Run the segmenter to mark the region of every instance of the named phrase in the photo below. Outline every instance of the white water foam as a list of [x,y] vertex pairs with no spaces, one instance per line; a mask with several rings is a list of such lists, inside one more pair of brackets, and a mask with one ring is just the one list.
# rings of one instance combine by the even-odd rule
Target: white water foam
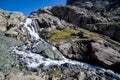
[[29,69],[32,68],[36,68],[40,66],[41,65],[47,66],[54,65],[59,65],[67,63],[75,65],[85,66],[90,68],[99,69],[101,68],[97,66],[92,66],[86,63],[83,63],[81,62],[68,59],[63,56],[64,59],[62,60],[54,60],[47,58],[44,57],[39,54],[36,54],[28,51],[28,52],[21,51],[17,50],[17,46],[16,48],[15,46],[13,51],[19,55],[20,55],[24,56],[20,59],[25,62],[26,62],[27,66]]
[[32,19],[28,18],[27,18],[25,22],[24,27],[28,30],[30,35],[33,39],[38,40],[40,39],[39,35],[35,32],[34,26],[32,24]]

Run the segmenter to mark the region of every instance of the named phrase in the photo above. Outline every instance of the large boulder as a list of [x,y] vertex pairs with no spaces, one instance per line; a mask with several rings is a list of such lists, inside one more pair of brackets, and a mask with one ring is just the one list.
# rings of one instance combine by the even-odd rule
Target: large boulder
[[39,54],[40,54],[45,57],[48,58],[55,60],[60,60],[64,59],[61,53],[53,46],[45,42],[40,42],[35,46],[33,47],[32,52]]
[[59,43],[57,45],[60,52],[62,52],[63,55],[68,58],[75,60],[84,61],[88,61],[89,59],[89,53],[91,53],[89,49],[89,45],[91,45],[89,43],[93,42],[90,40],[83,40],[85,39],[76,41],[71,42],[73,41],[69,42],[71,41],[67,42],[69,41],[65,42]]
[[112,65],[120,62],[120,55],[119,51],[118,51],[107,45],[107,42],[106,44],[104,40],[99,40],[99,42],[93,43],[92,44],[92,52],[93,50],[92,54],[95,59],[99,61],[99,63],[103,64],[105,66],[110,67]]

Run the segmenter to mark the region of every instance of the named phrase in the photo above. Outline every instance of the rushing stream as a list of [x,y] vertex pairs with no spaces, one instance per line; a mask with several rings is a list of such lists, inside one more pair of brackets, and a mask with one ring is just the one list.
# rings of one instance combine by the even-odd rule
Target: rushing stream
[[[93,69],[93,68],[95,69],[99,69],[102,67],[92,66],[88,64],[77,61],[71,60],[64,57],[57,49],[57,48],[49,44],[39,37],[38,33],[36,32],[33,24],[32,23],[32,19],[28,18],[27,18],[25,23],[24,24],[24,28],[26,28],[27,34],[28,39],[32,42],[34,43],[29,50],[24,51],[17,49],[19,48],[18,46],[14,47],[13,51],[18,55],[22,55],[23,56],[19,59],[22,61],[26,63],[26,65],[29,69],[33,69],[39,67],[41,65],[47,66],[52,65],[59,65],[67,63],[77,65],[86,66]],[[53,53],[57,54],[57,58],[59,59],[54,59],[47,57],[45,57],[40,54],[38,54],[31,50],[32,48],[33,50],[36,46],[41,45],[40,44],[45,46],[43,47],[46,47],[50,49]],[[46,46],[48,45],[51,47]],[[26,45],[21,45],[24,46]],[[45,49],[41,50],[42,51]]]

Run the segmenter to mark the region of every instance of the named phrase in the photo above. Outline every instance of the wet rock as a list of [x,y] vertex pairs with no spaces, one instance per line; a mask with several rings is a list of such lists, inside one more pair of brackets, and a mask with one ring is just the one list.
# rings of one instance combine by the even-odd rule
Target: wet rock
[[120,78],[120,76],[116,74],[112,71],[110,70],[106,70],[105,73],[106,75],[119,80]]
[[43,55],[44,57],[48,57],[49,58],[58,60],[63,59],[62,54],[53,46],[45,42],[39,42],[34,48],[33,46],[32,52],[33,52]]

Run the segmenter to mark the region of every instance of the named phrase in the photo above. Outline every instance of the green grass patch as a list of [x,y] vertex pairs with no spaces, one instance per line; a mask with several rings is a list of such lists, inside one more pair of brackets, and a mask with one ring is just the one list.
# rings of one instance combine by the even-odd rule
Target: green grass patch
[[92,32],[86,29],[81,28],[82,31],[86,34],[92,38],[103,38],[103,35],[97,34],[99,33]]
[[51,34],[50,40],[54,40],[52,41],[65,38],[69,38],[73,36],[70,35],[75,32],[79,32],[79,30],[75,30],[70,28],[64,28],[66,29],[55,31],[57,32],[53,32],[49,33]]

